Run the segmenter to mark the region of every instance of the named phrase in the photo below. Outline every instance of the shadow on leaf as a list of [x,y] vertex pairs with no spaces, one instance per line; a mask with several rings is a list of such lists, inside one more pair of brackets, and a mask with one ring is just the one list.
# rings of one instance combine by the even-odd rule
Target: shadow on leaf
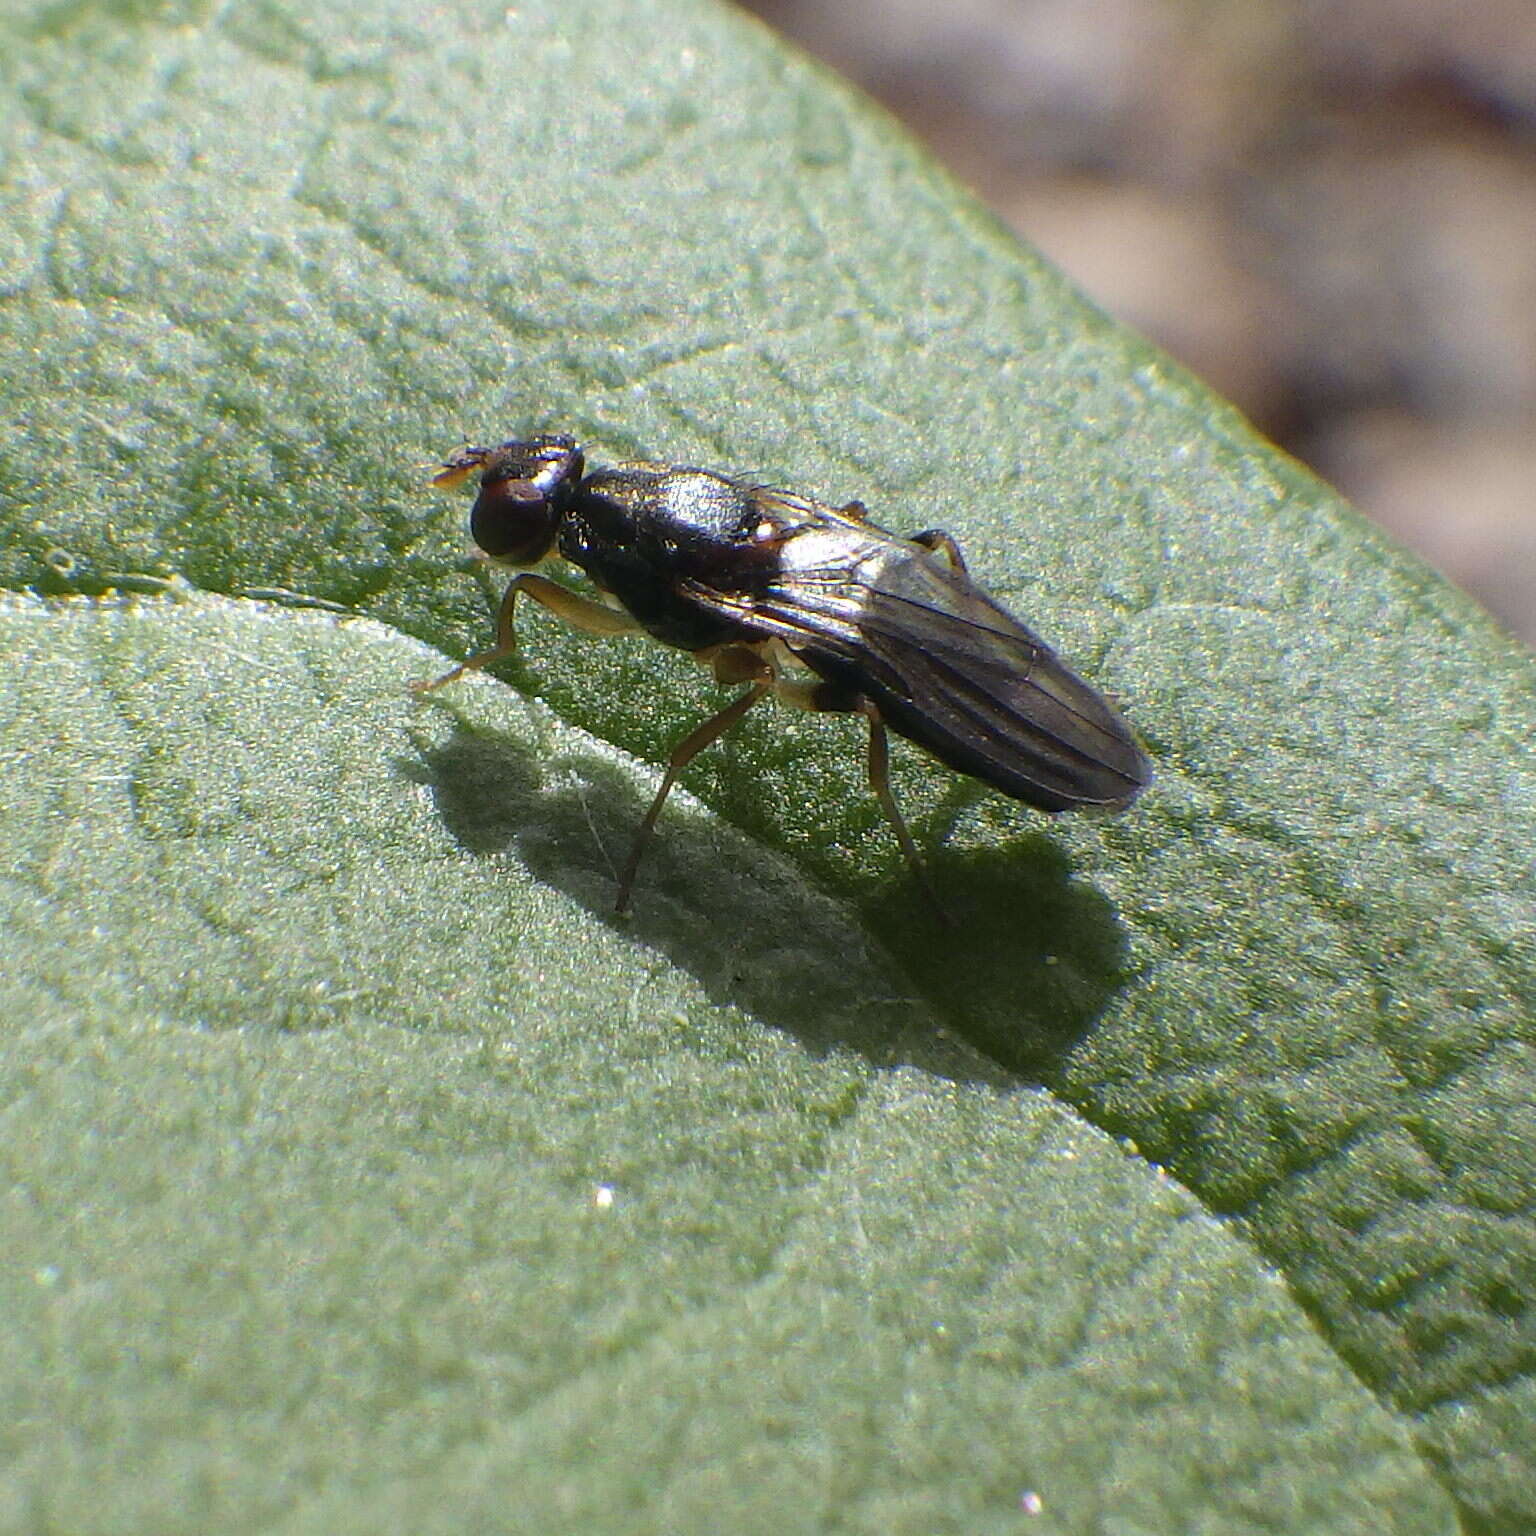
[[959,850],[926,844],[931,878],[951,923],[940,924],[915,881],[906,878],[887,896],[859,904],[870,930],[899,961],[913,983],[956,1033],[990,1060],[1034,1082],[1048,1078],[1055,1063],[1087,1033],[1125,982],[1126,936],[1108,900],[1091,885],[1075,877],[1065,852],[1048,834],[1036,832],[990,848]]
[[[460,725],[442,746],[428,747],[402,770],[430,787],[450,835],[476,856],[514,855],[531,875],[661,953],[699,982],[716,1004],[738,1006],[815,1050],[854,1049],[881,1066],[904,1061],[946,1078],[1000,1082],[1042,1077],[1051,1062],[1089,1030],[1121,983],[1122,931],[1106,899],[1073,876],[1060,847],[1039,834],[1000,848],[937,855],[934,874],[953,925],[942,924],[917,883],[906,874],[848,907],[809,883],[802,873],[714,815],[689,813],[680,799],[670,807],[647,850],[630,916],[613,914],[617,880],[649,799],[622,765],[591,749],[565,749],[543,759],[524,741]],[[983,1059],[912,1025],[932,1010]],[[869,975],[888,977],[889,986],[871,990]]]

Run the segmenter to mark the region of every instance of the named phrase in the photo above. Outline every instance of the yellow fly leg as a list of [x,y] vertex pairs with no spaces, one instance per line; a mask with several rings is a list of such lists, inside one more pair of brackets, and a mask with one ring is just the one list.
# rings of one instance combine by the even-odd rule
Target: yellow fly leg
[[940,901],[899,808],[889,778],[888,733],[876,706],[867,699],[860,702],[870,726],[867,763],[868,783],[895,834],[899,845],[917,882],[939,917],[946,925],[954,926],[953,920]]
[[479,670],[516,652],[514,613],[518,594],[525,594],[575,628],[594,635],[609,637],[638,633],[642,627],[630,617],[535,573],[523,572],[512,578],[500,606],[494,646],[469,658],[440,677],[411,684],[414,692],[425,693],[455,680],[468,671]]
[[666,800],[679,774],[695,756],[733,726],[771,690],[771,681],[756,682],[729,704],[705,721],[678,744],[670,755],[662,782],[643,820],[621,878],[615,911],[621,913],[627,909],[632,889],[644,852]]
[[695,654],[697,659],[711,668],[718,683],[751,683],[746,691],[700,725],[672,749],[661,784],[643,820],[621,878],[615,911],[621,913],[627,909],[642,857],[664,805],[680,772],[702,751],[742,719],[749,710],[777,685],[774,664],[754,647],[746,644],[725,644]]
[[861,695],[847,695],[828,683],[777,678],[774,684],[775,696],[790,706],[813,712],[863,713],[869,724],[867,774],[869,786],[894,833],[904,857],[928,900],[943,921],[950,925],[952,921],[939,899],[900,809],[890,782],[888,738],[887,729],[874,703]]

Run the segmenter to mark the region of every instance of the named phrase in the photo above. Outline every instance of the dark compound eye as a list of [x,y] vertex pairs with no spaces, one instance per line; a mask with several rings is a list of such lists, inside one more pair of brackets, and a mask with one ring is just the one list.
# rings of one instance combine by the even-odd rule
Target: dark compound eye
[[512,441],[491,452],[474,450],[483,469],[479,492],[471,516],[471,534],[478,545],[489,557],[516,565],[534,565],[549,552],[572,487],[581,479],[584,459],[571,438],[551,435],[524,441]]
[[476,544],[490,557],[518,565],[535,564],[547,553],[553,541],[558,515],[549,492],[533,481],[498,477],[482,483],[471,514],[471,534]]

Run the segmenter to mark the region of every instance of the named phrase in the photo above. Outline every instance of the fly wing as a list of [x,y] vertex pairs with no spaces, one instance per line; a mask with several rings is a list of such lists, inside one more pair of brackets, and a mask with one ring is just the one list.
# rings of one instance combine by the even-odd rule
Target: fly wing
[[691,594],[784,641],[814,672],[873,701],[886,723],[949,765],[1041,809],[1124,808],[1151,779],[1151,766],[1120,715],[1042,641],[961,573],[925,550],[864,525],[859,531],[821,524],[788,537],[776,578],[747,595]]

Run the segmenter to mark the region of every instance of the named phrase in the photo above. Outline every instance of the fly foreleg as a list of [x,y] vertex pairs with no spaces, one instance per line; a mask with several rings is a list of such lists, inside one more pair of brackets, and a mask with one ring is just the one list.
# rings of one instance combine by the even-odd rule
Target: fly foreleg
[[502,600],[498,615],[495,646],[472,656],[440,677],[411,684],[413,691],[423,694],[455,680],[468,671],[479,670],[516,652],[514,614],[518,594],[525,594],[575,628],[594,635],[609,637],[638,633],[641,627],[635,620],[539,574],[524,571],[512,579]]

